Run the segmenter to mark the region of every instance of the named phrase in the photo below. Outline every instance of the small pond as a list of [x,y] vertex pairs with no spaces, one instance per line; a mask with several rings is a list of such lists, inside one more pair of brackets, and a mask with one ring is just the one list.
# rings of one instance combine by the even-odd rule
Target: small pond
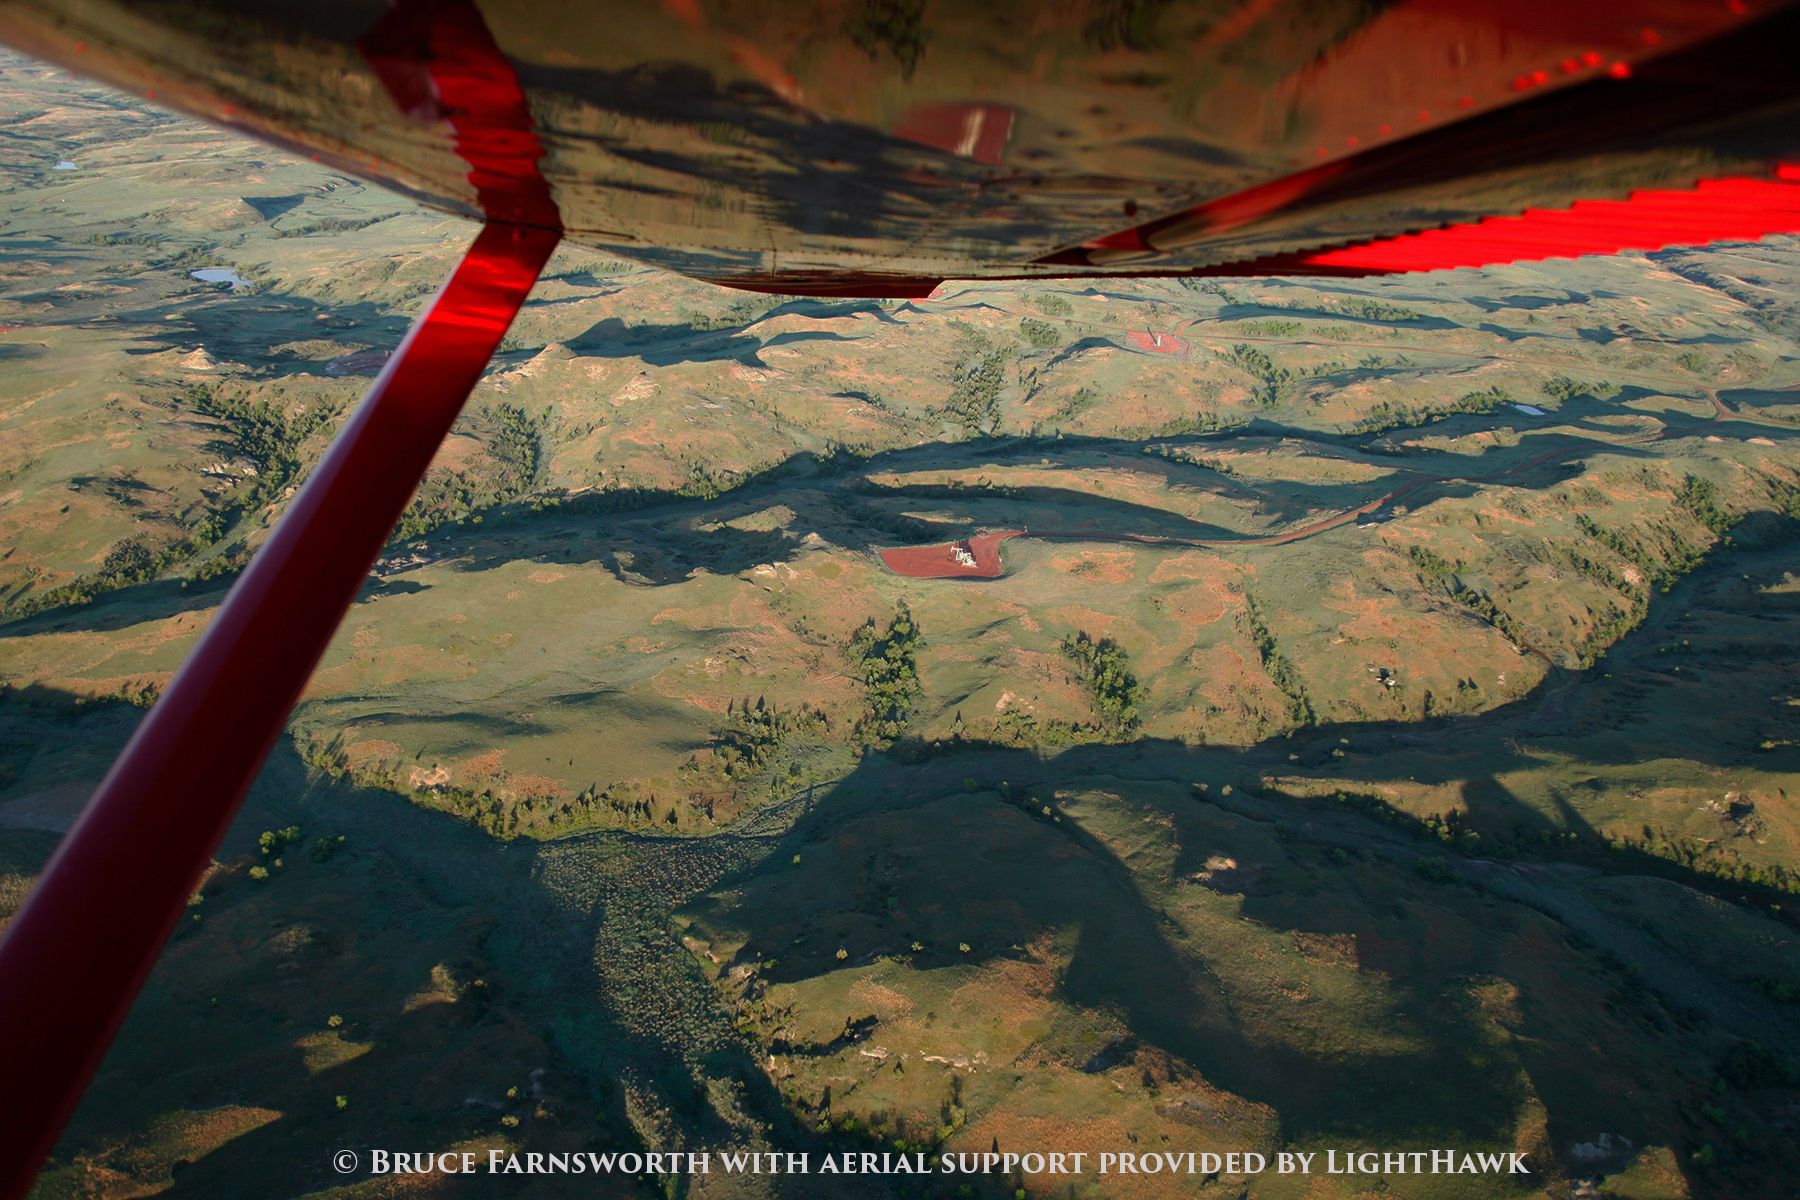
[[228,283],[232,291],[248,288],[252,285],[231,268],[206,268],[192,270],[188,273],[195,279],[210,283]]

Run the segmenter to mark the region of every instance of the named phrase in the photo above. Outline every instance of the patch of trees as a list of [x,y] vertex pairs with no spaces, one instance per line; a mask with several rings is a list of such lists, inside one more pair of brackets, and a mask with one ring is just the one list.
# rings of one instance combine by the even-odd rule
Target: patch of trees
[[298,826],[289,826],[279,830],[268,830],[261,833],[258,839],[259,852],[265,857],[277,857],[288,846],[300,840],[301,832]]
[[728,702],[727,725],[715,735],[713,748],[728,779],[736,780],[753,774],[769,766],[786,743],[796,736],[818,736],[829,729],[829,719],[823,711],[806,704],[797,710],[784,710],[767,704],[764,698],[758,697],[753,705],[749,699]]
[[1761,476],[1762,481],[1768,488],[1777,511],[1788,518],[1800,520],[1800,485],[1786,479],[1772,476]]
[[1800,1085],[1800,1062],[1790,1056],[1776,1054],[1754,1040],[1735,1040],[1718,1061],[1717,1071],[1720,1078],[1731,1087],[1741,1091],[1780,1087],[1791,1088]]
[[1783,1004],[1800,1004],[1800,984],[1793,981],[1762,976],[1750,980],[1751,986],[1770,1000]]
[[251,556],[247,549],[240,548],[235,550],[206,559],[196,564],[187,572],[182,581],[184,588],[206,584],[235,574],[247,566]]
[[216,265],[217,252],[206,245],[196,243],[187,245],[169,255],[153,261],[152,265],[157,268],[184,271]]
[[523,498],[541,480],[544,438],[538,420],[518,405],[504,403],[484,408],[469,421],[473,431],[482,439],[488,461],[477,471],[445,470],[430,473],[405,511],[389,541],[392,545],[412,540],[446,524],[461,523],[485,509]]
[[[1371,321],[1391,323],[1409,323],[1426,320],[1425,314],[1410,308],[1364,297],[1341,297],[1328,303],[1310,300],[1285,301],[1273,300],[1260,302],[1263,308],[1328,315],[1340,315]],[[1220,288],[1219,294],[1230,302],[1245,303]]]
[[270,868],[281,869],[284,864],[283,851],[301,839],[301,832],[298,826],[289,826],[279,830],[265,830],[259,835],[258,844],[261,860],[249,868],[247,874],[252,879],[260,881],[267,880],[271,873]]
[[1504,405],[1514,403],[1514,396],[1497,385],[1483,390],[1469,392],[1444,405],[1411,404],[1385,400],[1373,406],[1350,427],[1353,432],[1368,434],[1392,429],[1418,426],[1451,414],[1482,414],[1494,412]]
[[694,459],[684,459],[686,481],[676,489],[678,495],[684,498],[708,500],[716,499],[736,486],[736,481],[731,473],[715,469],[711,464]]
[[1618,530],[1602,526],[1586,513],[1576,513],[1575,520],[1577,526],[1587,536],[1634,565],[1651,581],[1666,586],[1665,577],[1669,574],[1667,561],[1652,554],[1638,541]]
[[1526,638],[1523,630],[1504,609],[1500,607],[1489,593],[1469,586],[1458,577],[1453,576],[1444,584],[1446,593],[1450,599],[1468,609],[1483,621],[1501,632],[1508,640],[1521,647],[1531,648],[1531,644]]
[[1709,840],[1671,834],[1665,829],[1644,824],[1638,836],[1624,835],[1608,839],[1608,843],[1616,849],[1628,849],[1675,863],[1693,872],[1774,892],[1800,895],[1800,875],[1780,864],[1757,864],[1745,860],[1733,849]]
[[1058,345],[1061,339],[1055,327],[1048,322],[1027,316],[1020,321],[1021,333],[1027,343],[1035,349],[1045,349]]
[[1425,315],[1417,310],[1363,297],[1343,297],[1331,306],[1334,311],[1367,320],[1394,323],[1408,323],[1425,320]]
[[776,302],[748,297],[737,300],[727,307],[709,312],[700,312],[684,307],[677,308],[677,316],[689,330],[697,332],[710,332],[741,328],[760,319],[770,311]]
[[1031,296],[1031,301],[1040,311],[1052,316],[1069,316],[1072,312],[1072,306],[1067,299],[1054,293],[1038,293]]
[[[1250,423],[1247,419],[1224,419],[1215,411],[1209,409],[1174,418],[1145,436],[1157,438],[1168,438],[1210,434],[1226,430],[1242,428]],[[1184,458],[1179,452],[1179,447],[1156,446],[1145,446],[1143,452],[1178,461],[1194,461]]]
[[525,834],[540,836],[554,830],[600,826],[644,826],[659,822],[672,828],[680,824],[681,811],[673,802],[665,808],[654,791],[647,791],[630,782],[615,782],[602,789],[591,785],[573,798],[548,795],[519,796],[498,792],[492,787],[476,789],[446,784],[419,791],[391,785],[388,789],[448,812],[498,839],[511,840]]
[[1257,403],[1264,407],[1275,407],[1279,402],[1282,387],[1293,378],[1288,370],[1277,366],[1267,353],[1257,347],[1241,343],[1233,346],[1229,354],[1230,361],[1255,379],[1254,397]]
[[386,214],[360,218],[342,217],[323,217],[302,226],[273,229],[273,237],[280,239],[313,236],[358,231],[390,218]]
[[[1255,381],[1253,397],[1257,404],[1266,408],[1274,408],[1286,401],[1304,381],[1326,377],[1344,370],[1347,364],[1336,360],[1322,362],[1294,371],[1278,365],[1267,352],[1255,346],[1240,343],[1233,346],[1227,357],[1230,362],[1251,376]],[[1291,322],[1256,323],[1273,327],[1293,326],[1293,331],[1298,331],[1299,326]]]
[[1420,545],[1408,546],[1407,554],[1422,577],[1428,581],[1439,581],[1455,576],[1458,567],[1428,548]]
[[206,385],[193,385],[186,389],[184,400],[199,412],[222,421],[230,428],[236,453],[254,461],[257,475],[236,493],[236,508],[247,513],[278,500],[288,486],[302,471],[302,446],[336,414],[323,405],[312,405],[289,416],[264,403]]
[[1494,600],[1491,595],[1467,584],[1459,575],[1460,565],[1452,563],[1422,545],[1408,547],[1408,555],[1424,582],[1434,586],[1450,600],[1469,610],[1486,623],[1495,628],[1516,645],[1529,648],[1522,629]]
[[[1546,542],[1536,550],[1540,560],[1572,570],[1629,598],[1624,606],[1612,605],[1596,619],[1595,627],[1578,654],[1579,666],[1592,667],[1608,647],[1642,622],[1648,611],[1651,586],[1665,592],[1703,561],[1712,543],[1696,543],[1667,521],[1639,522],[1628,531],[1603,526],[1586,513],[1577,513],[1573,520],[1586,537],[1633,565],[1645,579],[1642,587],[1631,584],[1612,567],[1575,547]],[[1721,538],[1731,530],[1735,519],[1720,507],[1712,481],[1689,474],[1676,494],[1676,506]],[[1480,611],[1480,606],[1452,590],[1452,595]],[[1512,631],[1501,628],[1517,641]]]
[[857,734],[866,741],[889,742],[903,731],[911,715],[912,707],[921,690],[915,656],[925,642],[905,603],[900,604],[884,630],[872,619],[856,630],[846,650],[865,688],[866,714],[857,724]]
[[[155,234],[126,231],[109,231],[88,236],[79,240],[91,245],[108,246],[135,245],[154,248],[161,245],[164,238]],[[40,111],[34,114],[23,114],[13,117],[11,123],[16,124],[44,114]]]
[[1636,594],[1638,589],[1608,563],[1594,557],[1578,547],[1562,542],[1545,539],[1527,547],[1527,552],[1546,564],[1585,578],[1604,588],[1626,594]]
[[[630,782],[613,782],[604,787],[590,785],[572,800],[560,803],[546,817],[547,824],[554,826],[562,823],[585,824],[641,825],[655,823],[659,799],[654,792],[647,792]],[[663,819],[665,824],[677,824],[679,817],[672,806]]]
[[985,431],[991,434],[997,429],[1000,419],[999,396],[1005,381],[1005,370],[1013,355],[1010,348],[996,345],[983,336],[965,327],[961,350],[952,370],[952,390],[944,410],[945,417],[963,430],[966,436],[974,437]]
[[1298,321],[1282,319],[1256,319],[1243,322],[1239,327],[1247,332],[1258,335],[1273,337],[1290,337],[1303,331],[1305,327]]
[[1582,382],[1563,375],[1558,375],[1547,381],[1542,389],[1545,396],[1561,403],[1580,396],[1588,396],[1598,399],[1608,399],[1620,393],[1619,385],[1606,381],[1594,382]]
[[115,544],[108,551],[99,570],[93,574],[56,587],[22,597],[10,605],[11,615],[23,616],[63,606],[83,605],[106,593],[154,580],[166,569],[198,549],[189,537],[153,547],[140,537],[130,537]]
[[[1676,523],[1666,520],[1642,520],[1623,530],[1602,526],[1586,513],[1576,513],[1575,522],[1585,535],[1632,563],[1652,585],[1665,593],[1703,561],[1714,543],[1695,540]],[[1688,474],[1676,497],[1676,506],[1721,538],[1733,528],[1736,519],[1719,507],[1712,482]],[[1774,495],[1778,509],[1783,507],[1781,495]],[[1795,503],[1793,515],[1800,515],[1800,503]]]
[[1128,658],[1123,648],[1112,638],[1094,639],[1084,630],[1064,639],[1061,645],[1062,654],[1073,663],[1076,678],[1088,693],[1098,715],[1101,729],[1110,736],[1119,736],[1135,730],[1140,722],[1137,705],[1139,696],[1138,682],[1130,669]]
[[1285,699],[1289,719],[1298,727],[1315,724],[1316,716],[1303,682],[1280,648],[1274,636],[1265,623],[1253,597],[1246,595],[1244,619],[1247,634],[1258,653],[1265,671]]
[[1142,452],[1174,462],[1183,463],[1223,476],[1235,476],[1237,472],[1228,460],[1215,456],[1203,456],[1192,447],[1162,443],[1151,443],[1144,446]]
[[1667,592],[1674,582],[1703,559],[1706,547],[1690,546],[1671,529],[1653,525],[1645,526],[1653,536],[1659,531],[1670,548],[1666,557],[1660,558],[1620,531],[1601,526],[1585,513],[1578,513],[1575,521],[1584,534],[1637,568],[1641,580],[1634,584],[1614,569],[1575,546],[1547,540],[1536,545],[1535,553],[1541,560],[1576,573],[1627,598],[1625,605],[1608,605],[1580,650],[1579,663],[1584,668],[1593,666],[1607,649],[1647,617],[1652,586]]
[[[993,720],[993,738],[1005,745],[1038,748],[1067,746],[1084,741],[1084,731],[1070,722],[1053,718],[1041,720],[1022,706],[1013,705],[1000,712]],[[960,731],[960,714],[958,714],[958,728]]]
[[[1652,587],[1665,592],[1702,563],[1714,542],[1698,542],[1671,520],[1641,520],[1627,529],[1611,529],[1586,513],[1576,513],[1575,524],[1585,537],[1631,564],[1641,577],[1637,584],[1581,545],[1545,540],[1533,544],[1530,553],[1535,559],[1577,574],[1625,598],[1623,603],[1606,605],[1576,653],[1579,667],[1593,667],[1614,643],[1642,623],[1650,608]],[[1420,546],[1407,551],[1420,575],[1443,589],[1445,595],[1475,612],[1520,646],[1527,646],[1520,632],[1490,596],[1465,585],[1451,565]],[[1716,503],[1713,482],[1688,475],[1676,498],[1677,506],[1720,537],[1732,529],[1733,519]]]
[[156,567],[156,556],[137,539],[127,539],[112,546],[105,557],[101,569],[102,577],[134,582],[147,578]]
[[1085,385],[1080,387],[1066,400],[1058,408],[1051,418],[1054,423],[1072,418],[1094,406],[1100,399],[1100,393],[1091,387]]
[[1640,592],[1625,609],[1615,605],[1609,605],[1604,614],[1597,619],[1593,630],[1579,650],[1578,665],[1584,669],[1594,666],[1609,648],[1627,633],[1638,626],[1648,613],[1648,598]]
[[1716,485],[1709,479],[1688,474],[1676,496],[1676,503],[1718,536],[1727,533],[1733,523],[1733,519],[1719,507]]

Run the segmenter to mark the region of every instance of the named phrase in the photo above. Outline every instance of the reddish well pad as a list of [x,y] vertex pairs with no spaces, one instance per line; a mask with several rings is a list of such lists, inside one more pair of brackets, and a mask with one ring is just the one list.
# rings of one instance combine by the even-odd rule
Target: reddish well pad
[[1132,347],[1139,350],[1153,353],[1176,354],[1185,353],[1189,348],[1187,340],[1174,334],[1146,331],[1130,331],[1126,337]]
[[985,533],[962,541],[927,546],[894,548],[881,551],[881,557],[886,566],[898,574],[921,578],[996,578],[1002,573],[1003,567],[1000,554],[1000,544],[1007,539],[1022,535],[1022,530]]

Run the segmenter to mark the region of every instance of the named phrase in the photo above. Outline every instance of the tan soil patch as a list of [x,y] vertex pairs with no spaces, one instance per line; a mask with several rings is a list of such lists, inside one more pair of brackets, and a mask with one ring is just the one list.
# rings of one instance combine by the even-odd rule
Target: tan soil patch
[[403,752],[401,746],[394,742],[381,739],[363,739],[347,745],[345,752],[355,762],[383,761],[401,756]]
[[553,800],[563,798],[569,794],[568,789],[564,782],[552,777],[537,775],[515,775],[508,778],[508,790],[517,798],[523,800]]
[[505,777],[505,769],[503,763],[505,751],[499,748],[495,748],[462,760],[455,765],[455,772],[470,781],[499,782]]
[[849,990],[848,998],[860,1006],[870,1009],[878,1016],[885,1020],[909,1013],[915,1008],[914,1002],[904,994],[890,987],[867,978],[863,978],[856,981]]
[[452,433],[442,444],[430,465],[430,470],[445,471],[458,471],[466,469],[476,458],[484,456],[484,447],[480,441],[465,434]]
[[1227,578],[1220,578],[1172,592],[1159,598],[1162,612],[1173,621],[1189,626],[1211,624],[1242,607],[1242,598]]
[[1223,571],[1232,571],[1231,564],[1219,556],[1201,551],[1186,551],[1166,558],[1158,564],[1149,577],[1150,583],[1161,583],[1182,580],[1207,580],[1215,578]]
[[1083,551],[1076,555],[1053,558],[1050,563],[1053,568],[1075,576],[1109,583],[1128,583],[1134,576],[1135,556],[1131,551]]

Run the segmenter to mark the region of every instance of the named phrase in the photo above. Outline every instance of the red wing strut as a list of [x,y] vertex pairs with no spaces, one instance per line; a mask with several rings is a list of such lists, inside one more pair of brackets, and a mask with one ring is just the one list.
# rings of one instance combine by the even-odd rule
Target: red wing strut
[[[22,1196],[78,1101],[317,662],[444,438],[561,237],[561,225],[536,166],[541,155],[517,79],[468,0],[402,2],[374,33],[396,37],[414,57],[415,83],[434,102],[420,120],[447,120],[490,220],[323,457],[58,849],[0,944],[0,1094],[32,1098],[0,1125],[0,1197]],[[392,70],[394,50],[385,46],[364,51]],[[385,69],[381,75],[400,101],[400,88]]]
[[0,954],[0,1028],[9,1032],[0,1064],[0,1092],[33,1099],[0,1124],[0,1195],[21,1196],[71,1113],[308,678],[427,467],[560,237],[555,231],[493,224],[485,226],[436,300],[414,327],[234,588],[169,688],[148,714],[9,926]]

